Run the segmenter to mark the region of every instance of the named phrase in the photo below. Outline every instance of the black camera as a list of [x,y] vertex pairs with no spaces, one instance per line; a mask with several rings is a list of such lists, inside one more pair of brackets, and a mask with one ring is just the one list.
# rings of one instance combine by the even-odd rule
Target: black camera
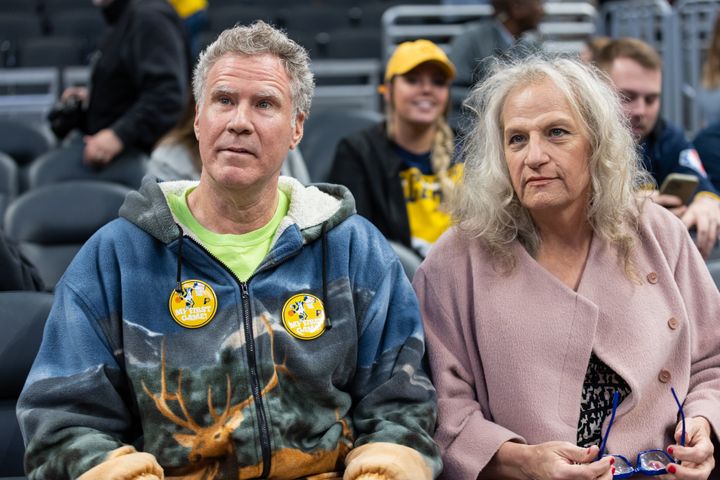
[[79,98],[75,96],[69,96],[67,99],[59,101],[54,105],[48,115],[48,119],[51,129],[57,138],[61,140],[66,137],[68,133],[74,129],[81,127],[84,115],[83,106]]

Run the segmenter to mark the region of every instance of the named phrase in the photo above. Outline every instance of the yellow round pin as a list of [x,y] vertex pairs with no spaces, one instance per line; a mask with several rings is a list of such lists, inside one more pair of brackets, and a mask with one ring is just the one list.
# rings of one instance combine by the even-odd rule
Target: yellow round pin
[[181,282],[182,293],[173,290],[169,300],[169,308],[171,315],[176,322],[182,326],[188,328],[199,328],[209,323],[216,313],[217,307],[217,300],[216,295],[212,288],[206,283],[199,280],[194,279]]
[[317,338],[324,333],[326,328],[325,323],[326,318],[324,305],[320,299],[313,295],[308,293],[302,293],[291,296],[285,303],[282,312],[282,318],[283,324],[288,332],[295,337],[302,340],[311,340]]

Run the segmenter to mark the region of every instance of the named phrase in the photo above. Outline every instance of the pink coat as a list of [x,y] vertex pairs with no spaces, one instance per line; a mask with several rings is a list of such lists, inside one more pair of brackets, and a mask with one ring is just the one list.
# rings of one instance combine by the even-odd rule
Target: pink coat
[[675,387],[687,417],[706,416],[717,435],[720,430],[720,296],[704,263],[681,222],[664,209],[648,202],[641,220],[639,245],[635,265],[643,283],[632,283],[625,275],[613,248],[595,235],[578,290],[573,292],[538,264],[517,242],[514,248],[518,260],[516,270],[509,277],[494,272],[489,256],[477,239],[470,239],[452,228],[437,242],[415,276],[414,285],[423,311],[431,369],[439,400],[438,426],[435,438],[443,451],[444,479],[474,480],[503,443],[512,439],[533,444],[556,440],[576,442],[582,386],[591,351],[626,380],[633,392],[620,404],[608,443],[608,452],[624,455],[634,462],[638,451],[669,446],[677,420],[677,408],[669,387]]

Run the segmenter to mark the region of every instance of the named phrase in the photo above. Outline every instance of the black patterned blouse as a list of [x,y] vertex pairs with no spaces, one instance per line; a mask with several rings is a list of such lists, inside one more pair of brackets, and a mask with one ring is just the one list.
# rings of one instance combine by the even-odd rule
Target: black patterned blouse
[[613,393],[618,390],[620,403],[628,396],[631,391],[627,383],[615,372],[597,357],[593,351],[590,358],[582,390],[581,408],[577,434],[577,445],[581,447],[587,447],[600,444],[603,432],[601,430],[604,419],[612,413]]

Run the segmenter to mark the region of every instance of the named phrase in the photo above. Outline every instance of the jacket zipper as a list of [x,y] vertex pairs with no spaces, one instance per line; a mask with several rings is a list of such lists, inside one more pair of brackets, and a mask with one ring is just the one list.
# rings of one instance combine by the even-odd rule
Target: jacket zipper
[[260,478],[266,478],[269,474],[271,466],[271,443],[268,422],[263,403],[257,369],[257,362],[254,339],[252,332],[252,319],[250,305],[250,299],[248,286],[249,280],[246,282],[241,281],[227,265],[211,253],[202,245],[190,237],[185,236],[185,238],[195,244],[209,256],[226,270],[240,286],[244,329],[246,341],[246,351],[253,397],[256,408],[256,412],[260,430],[260,438],[263,461],[263,470]]
[[271,450],[269,430],[267,419],[261,395],[261,389],[259,383],[257,369],[257,361],[255,349],[254,338],[252,334],[252,317],[250,314],[250,300],[247,282],[240,281],[241,295],[243,308],[244,326],[246,342],[246,350],[253,395],[256,408],[256,412],[260,430],[260,437],[263,460],[263,469],[261,478],[265,478],[269,475],[271,460]]

